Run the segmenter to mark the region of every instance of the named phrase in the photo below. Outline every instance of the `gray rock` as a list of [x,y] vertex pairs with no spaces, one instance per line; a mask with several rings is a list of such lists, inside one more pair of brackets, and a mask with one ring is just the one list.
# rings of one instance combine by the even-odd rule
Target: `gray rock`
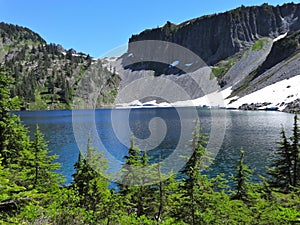
[[300,4],[289,4],[274,7],[266,4],[259,7],[243,7],[227,12],[198,18],[176,25],[169,22],[163,27],[150,30],[146,30],[138,35],[134,35],[130,38],[130,42],[145,40],[159,40],[172,42],[188,48],[202,58],[207,64],[212,65],[219,61],[228,57],[240,51],[249,47],[261,37],[267,37],[274,38],[288,31],[296,30],[299,28],[300,8]]
[[286,104],[286,106],[284,110],[282,111],[289,113],[299,113],[300,111],[300,99],[296,99],[296,100],[290,103]]

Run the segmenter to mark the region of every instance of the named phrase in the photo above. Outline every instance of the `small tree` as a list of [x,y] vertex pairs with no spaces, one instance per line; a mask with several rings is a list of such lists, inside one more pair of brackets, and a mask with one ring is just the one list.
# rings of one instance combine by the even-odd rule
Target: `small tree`
[[279,147],[275,153],[275,157],[272,160],[271,168],[269,170],[269,174],[273,177],[268,181],[271,187],[279,188],[282,192],[290,192],[291,188],[299,185],[300,177],[300,158],[299,153],[300,143],[299,145],[300,137],[300,133],[298,125],[298,118],[295,113],[294,120],[293,133],[292,137],[288,139],[285,134],[284,130],[281,131],[282,137],[282,141],[278,143]]
[[300,144],[299,146],[300,137],[300,133],[298,125],[298,117],[296,113],[294,117],[293,135],[291,138],[292,143],[291,148],[291,152],[292,168],[293,175],[292,178],[292,186],[295,187],[298,185],[300,178],[300,165],[299,152]]
[[9,211],[13,209],[17,206],[18,198],[19,200],[18,194],[19,192],[24,191],[26,191],[24,187],[18,185],[10,179],[11,175],[9,169],[3,167],[2,164],[2,159],[0,154],[0,221],[1,223],[1,219],[5,219],[5,215],[1,213],[4,212],[8,214],[11,212]]
[[131,145],[128,151],[128,155],[124,157],[125,159],[125,163],[121,170],[121,182],[119,183],[120,193],[122,196],[124,201],[123,203],[129,215],[135,212],[138,217],[144,214],[144,205],[145,201],[142,199],[143,197],[142,189],[144,185],[144,178],[141,172],[142,168],[148,164],[148,158],[145,152],[142,156],[140,148],[134,144],[134,137],[132,136],[130,141]]
[[74,181],[73,184],[73,188],[77,193],[78,198],[79,196],[79,206],[84,208],[88,211],[92,212],[93,221],[97,221],[107,217],[107,211],[110,193],[111,194],[108,188],[109,183],[103,176],[107,169],[107,161],[104,157],[103,153],[98,152],[97,148],[91,147],[91,140],[89,137],[86,151],[84,155],[80,153],[77,161],[74,167],[75,167],[76,172],[73,176]]
[[31,141],[29,149],[24,149],[20,153],[20,155],[17,163],[13,164],[11,166],[15,171],[15,177],[18,183],[22,184],[24,186],[29,190],[37,189],[40,192],[46,192],[51,190],[57,188],[62,181],[62,177],[54,171],[60,168],[60,166],[58,163],[54,163],[54,160],[58,157],[55,155],[49,155],[48,144],[44,139],[44,136],[39,129],[37,125],[33,141]]
[[281,136],[282,134],[282,140],[281,142],[277,142],[278,146],[277,150],[275,151],[275,155],[272,163],[268,173],[271,177],[268,182],[270,186],[271,187],[275,188],[279,188],[283,191],[288,191],[293,184],[292,169],[292,163],[291,146],[285,133],[285,131],[282,127]]
[[237,170],[237,174],[235,176],[231,176],[231,179],[235,182],[236,190],[233,196],[232,195],[232,199],[234,199],[246,201],[248,198],[248,186],[249,180],[251,176],[252,170],[248,168],[249,167],[245,164],[244,163],[244,152],[242,148],[240,151],[240,158],[238,162]]
[[154,194],[153,193],[154,198],[152,201],[152,215],[150,214],[158,223],[163,221],[171,217],[175,214],[179,204],[179,200],[183,197],[179,191],[179,182],[175,180],[176,176],[174,173],[166,174],[162,173],[161,168],[160,162],[153,165],[153,171],[156,170],[159,181],[155,184],[151,186],[153,190]]
[[10,91],[9,89],[13,82],[12,80],[8,78],[6,74],[0,69],[0,153],[2,156],[2,165],[9,168],[11,163],[15,163],[18,159],[21,151],[24,149],[28,149],[30,144],[29,138],[27,135],[28,132],[20,122],[20,118],[15,115],[10,113],[11,110],[18,109],[20,106],[20,102],[17,97],[13,98],[10,97]]
[[202,170],[206,168],[207,164],[210,160],[205,146],[207,143],[207,136],[200,134],[196,124],[196,128],[193,134],[192,145],[192,151],[193,151],[192,155],[189,159],[182,173],[186,176],[183,180],[183,194],[182,199],[183,197],[181,208],[181,214],[185,222],[189,224],[199,224],[199,217],[197,216],[197,212],[200,206],[199,204],[201,197],[202,193],[207,185],[206,181],[206,177],[200,174]]
[[39,187],[43,190],[48,189],[44,187],[49,187],[54,185],[57,186],[60,182],[61,177],[55,172],[54,171],[59,169],[61,164],[53,162],[59,157],[56,155],[50,155],[50,153],[48,147],[48,143],[49,142],[45,141],[44,136],[40,130],[38,124],[36,127],[36,132],[34,136],[34,140],[31,143],[31,147],[34,157],[32,166],[34,174],[34,181],[33,183],[35,187]]

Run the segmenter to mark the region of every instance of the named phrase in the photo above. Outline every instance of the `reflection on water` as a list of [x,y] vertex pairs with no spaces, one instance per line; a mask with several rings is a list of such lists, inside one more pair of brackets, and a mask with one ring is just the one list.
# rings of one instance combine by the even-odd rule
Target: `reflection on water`
[[[215,159],[214,163],[207,172],[210,177],[220,173],[225,173],[227,176],[234,173],[239,155],[239,150],[242,146],[245,151],[245,162],[254,170],[254,180],[257,180],[259,174],[265,175],[265,168],[268,164],[268,160],[275,145],[275,142],[279,140],[281,127],[285,127],[289,136],[291,132],[293,120],[293,115],[279,112],[251,111],[226,111],[226,117],[217,118],[225,123],[226,131],[222,146],[219,151]],[[157,146],[143,143],[142,150],[147,149],[153,160],[162,159],[167,157],[174,151],[172,151],[178,144],[179,137],[183,135],[190,138],[190,134],[183,134],[182,124],[187,124],[190,119],[188,111],[191,109],[185,108],[184,117],[179,116],[177,110],[170,108],[161,108],[155,109],[144,109],[122,110],[118,110],[117,117],[113,117],[116,124],[120,125],[122,132],[122,125],[128,121],[129,114],[129,126],[131,133],[125,133],[120,140],[120,134],[116,133],[111,119],[113,114],[111,109],[100,109],[95,111],[95,119],[97,131],[100,138],[105,149],[109,150],[109,154],[118,160],[122,161],[127,149],[129,139],[132,133],[137,139],[144,140],[156,134],[159,139],[162,133],[164,137]],[[62,167],[60,171],[67,179],[66,183],[73,181],[71,176],[74,172],[74,164],[78,157],[79,150],[75,140],[72,124],[72,111],[27,111],[16,113],[20,116],[23,123],[33,132],[37,123],[49,142],[49,148],[53,154],[60,155],[57,161],[61,163]],[[202,132],[206,134],[210,134],[212,121],[210,110],[204,109],[198,111],[203,129]],[[86,122],[84,115],[87,111],[82,113],[82,123]],[[116,165],[112,170],[117,168],[120,165]],[[172,162],[176,165],[176,160]],[[125,142],[124,137],[128,138]],[[87,134],[82,136],[85,138]]]

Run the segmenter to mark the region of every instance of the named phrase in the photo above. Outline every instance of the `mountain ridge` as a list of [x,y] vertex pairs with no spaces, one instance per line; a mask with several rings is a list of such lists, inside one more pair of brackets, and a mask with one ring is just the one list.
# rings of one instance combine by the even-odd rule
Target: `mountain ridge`
[[147,40],[156,40],[169,41],[180,45],[189,49],[202,58],[208,65],[212,65],[242,50],[251,46],[261,37],[266,37],[275,38],[281,34],[299,29],[298,18],[300,15],[300,4],[295,4],[291,3],[280,6],[272,6],[265,3],[261,6],[241,7],[230,11],[201,17],[187,21],[177,25],[167,22],[162,28],[149,29],[142,32],[140,34],[134,35],[129,39],[129,43],[136,41]]
[[20,97],[23,102],[22,108],[27,109],[70,109],[80,81],[83,76],[91,71],[104,78],[102,82],[106,84],[100,90],[98,102],[99,105],[112,105],[115,93],[118,87],[119,78],[105,68],[99,67],[95,68],[95,60],[87,54],[82,53],[78,53],[73,49],[65,50],[61,45],[57,45],[52,43],[48,44],[40,35],[27,28],[16,25],[2,23],[0,25],[0,61],[3,68],[10,77],[14,79],[14,85],[11,89],[11,95]]
[[[61,45],[49,44],[36,33],[27,28],[9,24],[0,23],[0,62],[7,72],[15,81],[15,86],[11,88],[11,96],[19,96],[24,100],[24,109],[53,109],[72,108],[73,101],[79,88],[82,95],[87,101],[89,93],[97,92],[96,107],[114,106],[114,102],[120,91],[129,84],[140,78],[148,78],[152,80],[163,78],[167,83],[158,90],[154,87],[158,96],[174,89],[167,85],[168,81],[185,88],[192,100],[201,99],[204,95],[216,92],[223,93],[227,90],[223,100],[230,99],[225,107],[260,109],[265,103],[256,99],[250,102],[251,107],[242,107],[246,102],[236,105],[245,97],[283,80],[292,78],[300,74],[300,67],[298,62],[300,58],[299,48],[300,30],[300,4],[288,3],[280,6],[273,6],[266,4],[259,6],[240,7],[229,11],[188,20],[177,25],[168,22],[163,27],[145,30],[139,34],[133,35],[129,40],[128,51],[119,58],[109,59],[94,59],[84,53],[78,53],[73,49],[65,50]],[[190,50],[206,62],[211,70],[210,74],[189,70],[185,72],[178,68],[183,68],[180,64],[184,63],[173,59],[171,65],[146,62],[137,57],[134,47],[135,43],[145,40],[167,41],[181,46]],[[298,93],[288,95],[285,102],[275,102],[268,104],[283,111],[286,106],[291,112],[295,101],[295,110],[298,110]],[[143,88],[129,90],[130,99],[136,100],[132,97],[148,93],[144,90],[153,88],[147,84],[143,84]],[[209,87],[206,91],[197,88],[189,78],[191,76],[199,81],[202,87]],[[185,62],[185,68],[192,68],[192,63]],[[179,96],[175,96],[174,101],[185,101]],[[80,80],[88,86],[81,89]],[[151,49],[153,55],[159,54],[156,49]],[[130,60],[139,64],[130,64]],[[259,107],[252,107],[256,103]]]

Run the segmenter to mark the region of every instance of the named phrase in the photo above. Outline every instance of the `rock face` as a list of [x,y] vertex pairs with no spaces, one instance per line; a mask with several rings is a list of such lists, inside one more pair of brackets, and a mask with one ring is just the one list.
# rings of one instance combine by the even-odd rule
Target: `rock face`
[[[232,102],[279,82],[289,79],[300,74],[300,4],[289,3],[281,6],[271,6],[267,4],[250,7],[241,7],[227,12],[206,16],[190,20],[177,25],[167,22],[163,27],[147,30],[131,37],[129,41],[128,52],[121,57],[124,63],[129,59],[137,63],[118,69],[122,75],[121,86],[140,77],[148,77],[150,71],[155,73],[149,76],[167,77],[181,87],[189,87],[188,82],[183,77],[192,75],[197,79],[204,76],[196,70],[177,70],[173,68],[174,63],[178,64],[177,68],[181,68],[185,65],[192,64],[199,61],[195,60],[185,61],[186,55],[181,57],[175,54],[167,54],[170,46],[155,48],[147,48],[143,50],[155,56],[164,55],[172,55],[173,60],[169,59],[167,65],[155,64],[155,60],[146,60],[140,53],[141,48],[136,48],[137,43],[144,43],[151,40],[164,41],[168,43],[174,43],[188,49],[202,59],[211,69],[210,76],[200,80],[200,87],[207,87],[216,82],[219,88],[212,88],[201,93],[198,88],[191,88],[189,95],[193,98],[200,98],[204,95],[223,92],[227,94],[224,98]],[[280,107],[269,99],[255,99],[234,107],[246,110],[256,110],[260,109],[273,110],[277,109],[282,110],[285,105],[292,104],[290,108],[296,108],[300,105],[291,103],[296,98],[286,98]],[[294,96],[300,95],[300,91],[295,91]],[[227,107],[231,107],[233,103],[228,103]],[[281,87],[282,95],[286,95]],[[271,106],[266,106],[266,102]],[[181,101],[185,99],[177,99]]]
[[300,74],[300,31],[296,31],[289,34],[285,37],[273,43],[271,50],[264,61],[256,65],[257,69],[252,70],[244,79],[233,87],[235,94],[241,97],[244,96],[280,81],[293,77]]
[[[263,103],[259,103],[253,104],[255,103],[248,104],[244,104],[237,109],[246,110],[270,110],[272,109],[267,107],[267,106],[273,104],[271,103],[265,102]],[[276,109],[274,108],[273,110],[277,110],[277,107]]]
[[[15,79],[15,86],[11,89],[12,96],[19,96],[25,100],[25,108],[36,109],[43,109],[70,108],[78,92],[83,101],[89,102],[87,107],[91,107],[94,103],[98,106],[128,103],[138,100],[143,103],[149,101],[180,103],[184,101],[193,100],[199,105],[222,106],[228,100],[226,107],[238,108],[246,110],[273,110],[277,107],[281,110],[286,106],[285,111],[290,112],[299,110],[299,100],[295,101],[300,95],[300,91],[296,88],[297,84],[289,84],[294,87],[289,89],[289,95],[286,87],[279,87],[275,85],[295,77],[300,74],[300,4],[289,3],[281,6],[271,6],[267,4],[250,7],[242,7],[226,12],[202,17],[190,20],[177,25],[168,22],[162,27],[144,31],[131,37],[129,41],[128,51],[119,58],[92,59],[89,55],[77,52],[73,49],[66,50],[60,45],[48,44],[37,34],[26,28],[0,23],[0,63],[9,71],[9,75]],[[287,97],[276,102],[270,100],[268,96],[262,100],[260,95],[255,99],[242,98],[260,92],[267,87],[273,88],[273,84],[278,88],[272,92]],[[201,98],[218,95],[217,101],[203,102]]]
[[[130,38],[129,43],[144,40],[159,40],[172,42],[188,48],[203,59],[208,65],[212,65],[242,50],[247,48],[253,44],[261,37],[268,37],[273,38],[290,31],[294,31],[300,29],[300,4],[295,4],[291,3],[276,7],[265,4],[255,7],[242,7],[228,12],[197,18],[177,25],[167,22],[164,27],[144,31],[138,35],[134,35]],[[129,44],[129,52],[131,50]]]
[[300,111],[299,112],[300,108],[300,99],[296,99],[295,101],[288,103],[283,111],[285,112],[292,113],[299,113]]

